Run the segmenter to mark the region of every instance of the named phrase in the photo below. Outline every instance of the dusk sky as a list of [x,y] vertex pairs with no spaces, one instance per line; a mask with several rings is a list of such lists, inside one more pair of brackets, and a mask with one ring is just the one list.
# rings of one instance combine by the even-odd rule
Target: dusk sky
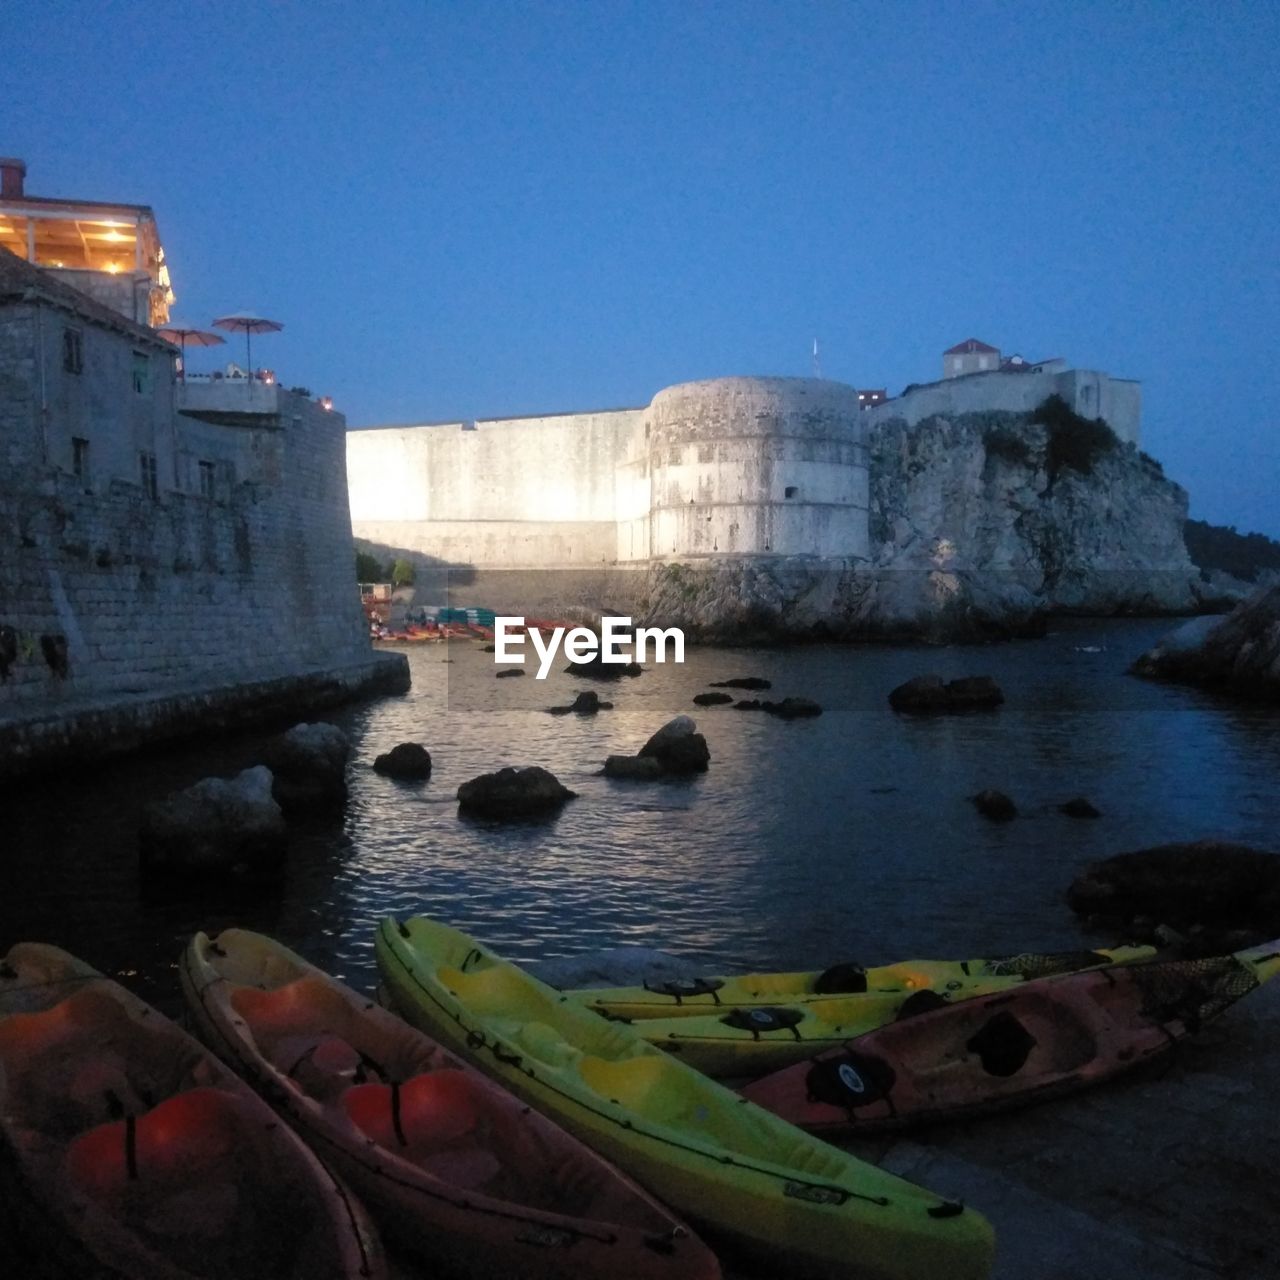
[[[1054,357],[1143,381],[1143,446],[1191,491],[1193,515],[1280,536],[1280,291],[1277,250],[1280,8],[1273,3],[750,3],[695,2],[262,4],[45,3],[13,6],[5,19],[0,153],[27,160],[29,194],[152,204],[179,294],[174,318],[198,325],[228,311],[253,310],[287,326],[254,344],[255,361],[334,399],[354,426],[641,405],[672,382],[734,374],[811,375],[815,336],[824,377],[897,391],[940,376],[942,349],[971,335],[1029,358]],[[233,334],[227,347],[192,355],[198,370],[244,354]]]

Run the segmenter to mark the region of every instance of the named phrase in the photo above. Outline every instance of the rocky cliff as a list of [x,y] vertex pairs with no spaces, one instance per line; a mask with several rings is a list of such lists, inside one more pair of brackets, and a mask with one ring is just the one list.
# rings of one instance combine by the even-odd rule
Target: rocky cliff
[[1045,424],[1017,414],[993,413],[931,418],[911,427],[892,420],[873,428],[867,441],[870,491],[870,554],[867,561],[816,564],[804,557],[716,562],[701,568],[667,563],[649,571],[637,613],[708,640],[826,636],[850,639],[922,639],[940,641],[1035,633],[1047,614],[1187,613],[1199,608],[1198,576],[1182,541],[1188,495],[1164,476],[1158,464],[1096,423]]

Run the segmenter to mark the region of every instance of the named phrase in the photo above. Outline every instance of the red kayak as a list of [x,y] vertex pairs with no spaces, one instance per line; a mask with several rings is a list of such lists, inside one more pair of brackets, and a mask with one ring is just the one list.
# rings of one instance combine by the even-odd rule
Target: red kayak
[[242,1280],[255,1276],[294,1280],[373,1280],[386,1274],[379,1240],[358,1201],[252,1091],[178,1026],[75,958],[51,945],[17,944],[0,962],[0,1224],[0,1265],[9,1276],[126,1277],[132,1280]]
[[179,965],[183,989],[199,1034],[355,1189],[388,1235],[429,1265],[431,1274],[545,1280],[719,1280],[720,1268],[712,1252],[671,1212],[582,1143],[396,1016],[341,984],[274,940],[248,930],[227,929],[214,939],[198,932]]
[[836,1049],[768,1076],[740,1090],[746,1098],[804,1129],[827,1134],[893,1129],[1028,1104],[1104,1081],[1171,1051],[1175,1044],[1280,971],[1279,939],[1265,946],[1211,959],[1152,962],[1036,980],[1008,992],[949,1005],[871,1031]]

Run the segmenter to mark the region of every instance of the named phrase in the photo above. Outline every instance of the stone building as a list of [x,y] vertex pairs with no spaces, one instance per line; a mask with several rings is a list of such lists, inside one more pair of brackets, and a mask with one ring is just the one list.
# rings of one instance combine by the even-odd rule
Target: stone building
[[724,378],[667,388],[642,409],[352,431],[348,436],[347,461],[354,531],[362,539],[447,563],[507,568],[582,568],[716,557],[779,556],[860,557],[867,553],[867,479],[858,392],[844,384],[816,379]]
[[66,272],[50,272],[0,248],[0,545],[0,776],[57,757],[69,748],[101,752],[215,723],[252,719],[260,710],[335,698],[388,678],[371,656],[353,571],[345,467],[345,420],[309,398],[266,385],[178,389],[173,349],[152,330],[69,284]]

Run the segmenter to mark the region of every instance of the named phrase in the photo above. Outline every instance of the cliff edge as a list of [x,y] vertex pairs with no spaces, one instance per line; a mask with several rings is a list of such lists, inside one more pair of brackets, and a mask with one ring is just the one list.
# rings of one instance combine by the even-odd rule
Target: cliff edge
[[722,641],[816,637],[937,641],[1034,635],[1048,614],[1185,614],[1201,608],[1198,578],[1183,541],[1188,494],[1164,476],[1158,462],[1116,438],[1103,423],[1049,414],[977,413],[951,417],[936,416],[911,426],[894,418],[872,427],[867,436],[870,542],[868,559],[834,563],[801,556],[655,565],[648,573],[638,613],[650,620],[681,626],[698,639]]

